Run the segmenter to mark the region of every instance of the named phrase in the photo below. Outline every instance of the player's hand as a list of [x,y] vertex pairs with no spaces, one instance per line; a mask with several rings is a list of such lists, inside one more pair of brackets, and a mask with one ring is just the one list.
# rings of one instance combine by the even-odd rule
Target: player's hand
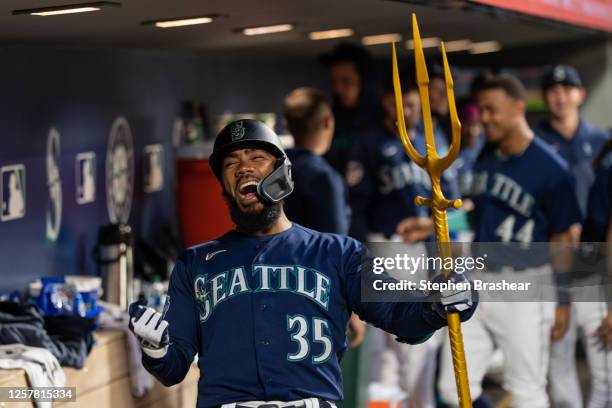
[[346,335],[352,338],[349,345],[351,349],[358,347],[363,341],[365,336],[366,330],[366,325],[357,315],[353,313],[349,321],[349,326]]
[[569,327],[571,316],[570,309],[570,305],[557,305],[555,312],[555,320],[553,326],[551,330],[551,341],[556,342],[562,339]]
[[612,310],[607,312],[607,316],[603,319],[601,324],[598,328],[596,333],[604,347],[608,348],[612,348]]
[[478,302],[478,295],[477,291],[473,290],[468,278],[463,274],[452,273],[447,277],[441,274],[434,277],[433,282],[438,283],[455,283],[455,288],[433,292],[429,295],[434,295],[435,299],[432,305],[437,314],[446,319],[446,314],[452,312],[459,312],[461,321],[467,321],[475,312]]
[[402,238],[403,242],[411,243],[426,239],[434,233],[434,225],[432,219],[428,217],[409,217],[400,221],[396,229],[397,234]]
[[146,307],[146,301],[138,301],[130,305],[129,310],[130,319],[129,324],[129,328],[139,340],[144,353],[153,358],[161,358],[166,355],[169,342],[168,322],[162,319],[162,313],[156,312],[154,308]]

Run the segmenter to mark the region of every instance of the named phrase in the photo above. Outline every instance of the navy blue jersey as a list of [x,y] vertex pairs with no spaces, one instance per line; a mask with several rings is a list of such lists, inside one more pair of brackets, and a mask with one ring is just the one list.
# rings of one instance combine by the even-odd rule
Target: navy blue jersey
[[307,150],[298,148],[286,151],[292,165],[292,171],[294,182],[294,192],[285,199],[285,211],[289,219],[299,224],[318,231],[347,235],[350,221],[350,211],[346,188],[343,180],[339,173],[334,170],[325,159]]
[[589,195],[588,208],[585,224],[587,224],[592,228],[594,233],[590,240],[601,242],[606,241],[607,234],[612,216],[612,152],[608,152],[601,160],[596,170],[595,180],[593,184]]
[[346,180],[349,187],[349,198],[352,210],[351,236],[365,242],[369,233],[382,233],[388,238],[395,234],[398,223],[405,217],[428,216],[427,207],[419,207],[413,202],[417,195],[426,196],[431,188],[431,183],[425,171],[408,158],[400,138],[382,127],[379,132],[361,140],[352,150],[346,172]]
[[554,128],[550,124],[550,122],[543,122],[536,131],[536,135],[546,142],[568,163],[570,171],[574,175],[576,193],[581,210],[584,216],[586,208],[590,188],[594,180],[594,173],[592,165],[593,160],[607,140],[609,136],[603,131],[594,127],[583,120],[580,120],[579,125],[573,137],[569,140],[565,138]]
[[[361,140],[352,150],[346,172],[346,179],[349,186],[349,198],[353,212],[351,230],[351,236],[365,242],[369,233],[382,233],[388,238],[395,234],[398,223],[404,218],[429,215],[429,208],[416,206],[414,200],[417,195],[427,197],[431,196],[431,183],[428,174],[409,158],[399,137],[385,128],[380,128],[379,132]],[[448,198],[458,198],[458,189],[456,181],[456,172],[449,168],[442,179],[442,189]],[[425,136],[417,131],[413,143],[418,153],[425,154]],[[442,155],[449,149],[443,134],[436,132],[436,142]]]
[[291,228],[278,234],[264,237],[248,237],[233,231],[215,240],[187,250],[179,259],[171,276],[168,294],[169,307],[165,318],[169,323],[170,345],[166,355],[157,361],[143,354],[143,365],[167,387],[183,380],[197,352],[200,372],[197,408],[217,407],[225,403],[254,400],[274,400],[287,401],[315,397],[337,401],[343,398],[340,362],[347,347],[346,329],[350,314],[354,312],[368,322],[400,337],[403,341],[415,343],[422,341],[447,323],[425,303],[361,303],[362,256],[365,250],[358,241],[340,235],[321,233],[294,224]]
[[[548,242],[552,234],[566,232],[571,225],[581,220],[579,207],[574,192],[573,180],[565,162],[542,141],[535,138],[522,154],[507,157],[497,149],[485,149],[474,167],[474,177],[471,193],[475,207],[472,214],[476,242],[516,242],[527,244],[534,242]],[[527,258],[513,260],[511,256],[506,262],[503,258],[490,261],[505,266],[536,266],[543,263],[542,259]]]

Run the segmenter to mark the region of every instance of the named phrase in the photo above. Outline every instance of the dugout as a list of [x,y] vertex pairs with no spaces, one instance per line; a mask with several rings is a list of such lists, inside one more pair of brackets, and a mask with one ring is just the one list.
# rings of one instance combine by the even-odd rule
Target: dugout
[[[184,244],[180,219],[198,212],[177,198],[184,189],[197,188],[205,202],[209,194],[215,194],[210,223],[219,222],[222,228],[228,220],[220,220],[218,192],[196,183],[194,188],[181,183],[178,173],[210,176],[201,161],[207,159],[206,147],[193,146],[196,142],[208,143],[222,122],[236,114],[256,114],[283,132],[280,112],[283,96],[296,86],[309,85],[329,91],[326,72],[316,58],[342,41],[363,43],[385,70],[390,56],[389,37],[401,44],[400,60],[409,63],[410,13],[417,13],[423,38],[430,38],[425,56],[433,62],[439,54],[435,46],[440,38],[455,47],[449,54],[458,94],[466,91],[470,79],[482,68],[513,70],[525,80],[532,92],[531,111],[537,114],[543,107],[538,100],[537,81],[543,66],[563,62],[575,65],[581,73],[589,95],[583,109],[585,118],[603,129],[612,127],[608,106],[612,105],[612,5],[605,0],[557,1],[532,1],[529,9],[509,0],[441,0],[425,1],[355,0],[263,1],[125,0],[95,2],[48,0],[4,0],[0,5],[0,144],[2,215],[0,222],[0,292],[7,296],[14,291],[28,292],[28,285],[42,276],[97,275],[97,266],[93,256],[99,227],[112,221],[111,212],[121,207],[138,240],[134,244],[143,270],[163,269]],[[118,127],[133,141],[118,169],[109,164],[111,135]],[[356,391],[347,393],[349,407],[364,397]],[[181,26],[178,20],[199,19],[202,24]],[[88,12],[61,14],[69,8],[92,8]],[[117,336],[101,340],[101,344],[116,347]],[[120,184],[109,181],[119,171],[126,175]],[[353,360],[352,373],[367,371]],[[8,192],[11,188],[21,199],[11,201]],[[179,158],[196,161],[189,164],[176,165]],[[355,388],[356,374],[346,384]],[[11,187],[11,179],[20,181],[19,188]],[[129,209],[123,200],[130,196]]]

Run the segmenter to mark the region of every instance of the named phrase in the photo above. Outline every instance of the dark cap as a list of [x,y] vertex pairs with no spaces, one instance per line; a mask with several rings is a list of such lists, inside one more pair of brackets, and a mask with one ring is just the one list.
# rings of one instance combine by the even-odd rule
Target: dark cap
[[577,70],[573,67],[568,65],[555,65],[545,73],[542,79],[542,90],[546,90],[555,85],[559,84],[572,86],[577,87],[582,87],[583,85]]

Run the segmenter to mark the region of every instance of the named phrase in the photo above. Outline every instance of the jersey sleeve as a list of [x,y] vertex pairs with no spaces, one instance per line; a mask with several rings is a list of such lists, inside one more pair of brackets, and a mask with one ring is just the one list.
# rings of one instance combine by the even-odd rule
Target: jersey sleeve
[[318,215],[311,219],[312,224],[308,227],[318,231],[345,235],[349,232],[350,212],[347,200],[346,190],[342,178],[336,173],[321,172],[314,177],[312,182],[316,185],[312,186],[317,195],[310,203],[312,213]]
[[562,233],[568,231],[571,225],[582,222],[582,216],[575,192],[575,181],[570,173],[566,170],[562,169],[555,178],[544,198],[544,212],[548,219],[551,233]]
[[168,327],[170,342],[167,353],[162,359],[154,359],[143,353],[142,360],[144,367],[165,386],[171,386],[182,381],[189,370],[200,343],[196,304],[191,284],[189,266],[189,256],[186,252],[177,261],[170,278],[166,308],[165,320],[169,323]]
[[[425,301],[415,301],[411,302],[405,301],[366,302],[362,301],[362,285],[367,284],[372,274],[367,274],[363,266],[370,264],[372,260],[372,254],[361,244],[355,241],[346,255],[343,267],[344,289],[349,309],[354,312],[363,320],[387,332],[397,336],[398,341],[410,344],[418,344],[424,342],[438,329],[447,325],[446,320],[441,317],[431,308],[431,304]],[[395,281],[395,279],[384,273],[375,277],[387,281]],[[425,294],[414,291],[409,294],[414,298],[425,298]]]

